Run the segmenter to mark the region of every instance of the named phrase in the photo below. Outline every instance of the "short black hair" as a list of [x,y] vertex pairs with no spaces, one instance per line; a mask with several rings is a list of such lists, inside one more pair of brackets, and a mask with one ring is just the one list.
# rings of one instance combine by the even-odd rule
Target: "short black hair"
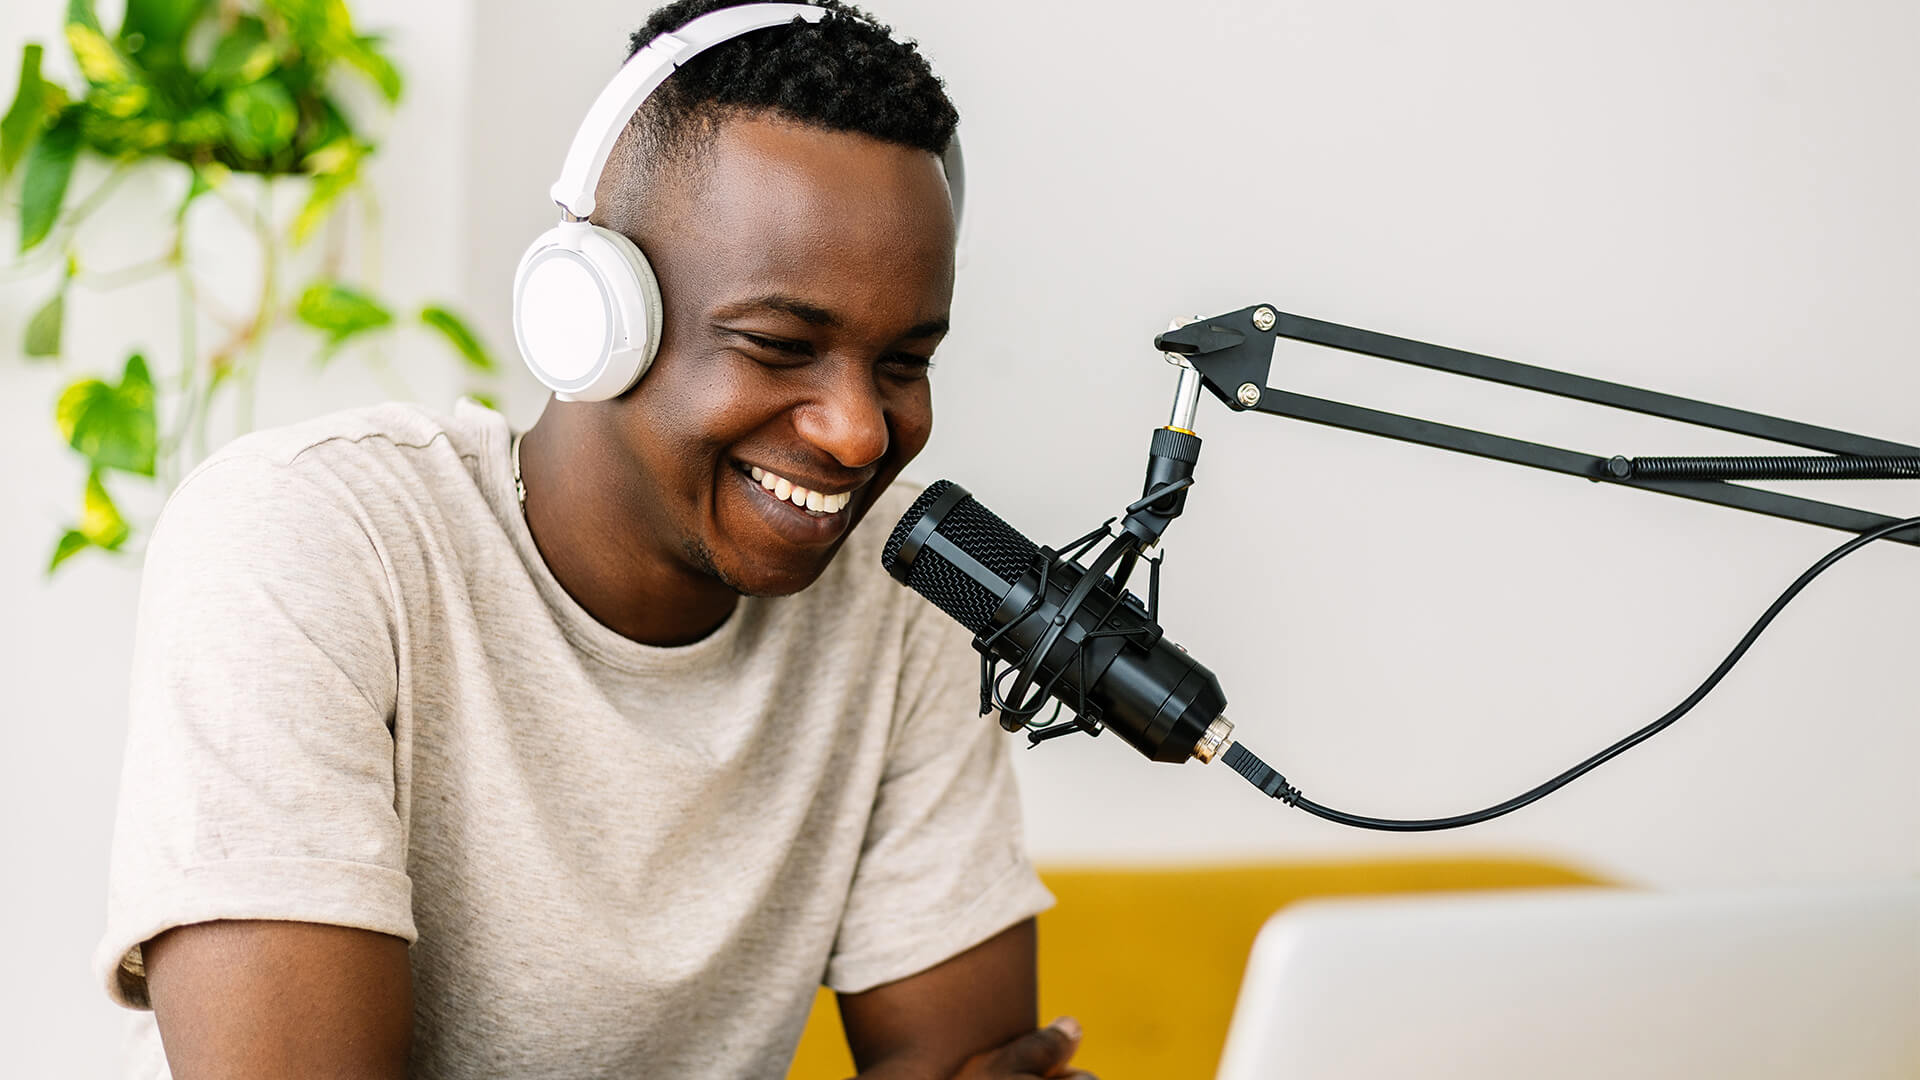
[[[912,41],[895,41],[889,29],[853,5],[835,0],[806,0],[829,14],[817,24],[800,20],[750,33],[707,50],[683,65],[654,92],[632,120],[629,134],[638,137],[638,151],[648,158],[676,158],[706,142],[721,121],[736,115],[770,112],[797,123],[833,131],[852,132],[938,154],[946,152],[959,118],[940,81]],[[656,37],[711,12],[741,4],[747,0],[677,0],[656,10],[630,38],[629,58]]]

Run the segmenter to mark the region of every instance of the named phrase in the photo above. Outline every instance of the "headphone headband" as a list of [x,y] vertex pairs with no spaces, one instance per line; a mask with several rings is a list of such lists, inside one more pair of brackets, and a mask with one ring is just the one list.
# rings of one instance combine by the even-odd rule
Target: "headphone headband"
[[752,4],[722,9],[697,18],[676,30],[656,37],[631,57],[595,100],[574,137],[560,176],[550,189],[553,200],[577,220],[586,220],[595,208],[594,192],[615,142],[641,104],[680,64],[711,47],[754,30],[790,23],[796,18],[817,23],[827,15],[826,9],[804,4]]
[[[671,32],[659,34],[631,57],[591,105],[571,144],[558,180],[549,188],[552,199],[574,220],[587,220],[595,209],[595,191],[616,141],[642,103],[679,66],[705,50],[752,31],[791,23],[796,18],[815,24],[827,17],[827,10],[807,3],[757,3],[726,8],[706,14]],[[961,218],[964,187],[964,165],[956,134],[942,159],[950,191],[956,225]]]

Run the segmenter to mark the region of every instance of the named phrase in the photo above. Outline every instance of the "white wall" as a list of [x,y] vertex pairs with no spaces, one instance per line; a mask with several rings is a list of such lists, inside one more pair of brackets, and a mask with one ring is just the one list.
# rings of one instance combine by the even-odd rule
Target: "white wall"
[[[954,478],[1034,538],[1059,544],[1137,495],[1149,429],[1164,421],[1174,378],[1149,343],[1172,315],[1221,313],[1252,303],[1897,440],[1920,441],[1907,314],[1920,279],[1920,159],[1908,134],[1920,118],[1920,72],[1904,60],[1920,11],[1886,0],[1541,5],[1523,0],[1050,4],[873,0],[871,10],[923,43],[961,106],[970,166],[969,252],[936,378],[940,431],[914,472]],[[1429,816],[1501,801],[1653,718],[1691,690],[1781,588],[1841,537],[1822,530],[1225,409],[1207,402],[1199,423],[1207,443],[1189,512],[1168,536],[1165,624],[1220,675],[1245,740],[1321,802],[1372,814]],[[1267,802],[1222,768],[1151,766],[1114,738],[1056,744],[1019,757],[1033,848],[1049,860],[1480,852],[1539,853],[1664,887],[1920,871],[1920,795],[1907,774],[1920,749],[1910,620],[1920,556],[1890,545],[1843,562],[1795,604],[1728,681],[1678,727],[1531,810],[1463,833],[1396,838],[1346,831]],[[502,296],[520,246],[552,216],[542,193],[579,113],[601,83],[643,5],[577,0],[564,37],[526,4],[480,0],[475,110],[491,127],[473,146],[474,295]],[[1274,384],[1599,453],[1742,452],[1742,440],[1296,346],[1278,353]],[[1831,499],[1920,513],[1920,484],[1823,488]]]
[[[89,975],[88,958],[103,921],[107,854],[121,762],[132,614],[138,581],[132,568],[83,554],[49,584],[41,573],[60,529],[75,516],[85,470],[54,429],[52,407],[61,387],[84,374],[117,373],[129,350],[143,347],[162,373],[177,364],[175,298],[167,281],[99,295],[77,288],[68,296],[67,361],[60,368],[26,362],[18,351],[25,320],[53,289],[54,277],[0,271],[0,522],[0,802],[0,866],[7,886],[0,894],[0,1075],[26,1077],[98,1077],[114,1073],[123,1016]],[[466,179],[457,166],[470,135],[465,90],[471,57],[469,5],[462,0],[362,3],[354,5],[363,26],[392,32],[395,54],[410,78],[405,105],[391,120],[371,184],[384,212],[377,266],[381,294],[407,311],[430,299],[458,296],[470,223],[463,217]],[[352,358],[342,358],[324,382],[307,377],[312,341],[292,334],[273,343],[256,419],[267,425],[381,397],[383,384]],[[100,270],[133,263],[165,243],[164,225],[179,191],[165,169],[129,182],[81,237],[86,263]],[[0,79],[10,100],[22,43],[38,39],[63,73],[71,70],[61,36],[62,2],[0,4]],[[443,349],[418,333],[406,333],[391,352],[394,366],[417,395],[447,401],[460,385]],[[246,292],[253,288],[248,248],[218,246],[227,225],[209,199],[194,219],[213,257],[200,263],[212,288]],[[17,249],[16,208],[9,197],[0,226],[0,252]],[[89,191],[101,171],[90,167],[75,176],[74,193]],[[117,4],[99,4],[104,22],[117,26]],[[146,502],[122,482],[133,506]]]
[[[1920,277],[1920,160],[1912,146],[1920,77],[1905,57],[1920,11],[1886,0],[1541,5],[1520,0],[1052,4],[875,0],[872,9],[926,46],[962,108],[971,171],[968,256],[936,379],[941,429],[915,473],[955,478],[1036,539],[1057,543],[1110,515],[1137,492],[1149,429],[1163,421],[1173,382],[1149,341],[1173,314],[1215,314],[1263,300],[1299,313],[1913,443],[1919,377],[1903,321]],[[1208,442],[1188,515],[1170,533],[1165,623],[1221,676],[1246,741],[1322,802],[1378,815],[1447,813],[1503,799],[1652,717],[1690,690],[1777,591],[1839,537],[1816,529],[1226,410],[1208,402],[1198,423]],[[1032,845],[1049,861],[1468,852],[1541,853],[1656,886],[1914,874],[1920,867],[1920,795],[1908,776],[1920,750],[1910,619],[1920,556],[1890,545],[1848,559],[1798,601],[1722,688],[1676,729],[1525,813],[1463,833],[1392,839],[1338,829],[1267,802],[1221,768],[1151,766],[1113,738],[1019,755]],[[121,732],[132,574],[89,562],[47,586],[37,573],[80,477],[48,426],[61,375],[23,365],[12,350],[41,286],[8,280],[0,288],[0,429],[10,476],[0,487],[0,654],[7,658],[0,796],[8,879],[0,1032],[23,1076],[107,1072],[116,1017],[84,973],[98,921]],[[618,60],[645,3],[565,0],[567,32],[555,32],[552,4],[360,2],[362,23],[396,29],[413,80],[376,181],[386,209],[385,280],[406,298],[458,294],[504,348],[507,278],[524,242],[552,219],[544,194],[576,118]],[[1602,453],[1738,452],[1725,437],[1292,348],[1276,360],[1274,384]],[[165,293],[99,302],[73,317],[84,369],[119,363],[130,326],[165,323]],[[57,42],[57,3],[0,9],[0,86],[26,36]],[[1913,513],[1916,484],[1826,490],[1838,501]],[[263,421],[313,409],[313,392],[293,381],[268,391]],[[521,376],[507,402],[517,424],[537,415],[539,397]]]

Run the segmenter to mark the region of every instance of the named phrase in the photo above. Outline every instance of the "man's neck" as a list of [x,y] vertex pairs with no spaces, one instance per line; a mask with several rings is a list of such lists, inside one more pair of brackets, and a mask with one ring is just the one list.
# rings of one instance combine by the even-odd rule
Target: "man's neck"
[[520,458],[527,522],[540,555],[563,589],[595,620],[630,640],[652,646],[681,646],[703,639],[720,626],[737,605],[739,595],[717,579],[688,573],[623,507],[630,490],[616,479],[620,475],[604,439],[581,425],[576,410],[549,408],[522,438]]

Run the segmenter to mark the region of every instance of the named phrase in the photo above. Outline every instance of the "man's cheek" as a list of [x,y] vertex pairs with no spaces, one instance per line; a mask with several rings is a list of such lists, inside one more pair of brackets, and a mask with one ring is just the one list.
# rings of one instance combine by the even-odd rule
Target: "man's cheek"
[[931,437],[933,426],[933,417],[929,403],[916,413],[911,415],[903,422],[896,424],[894,431],[896,443],[896,456],[900,465],[904,465],[915,457],[924,449]]

